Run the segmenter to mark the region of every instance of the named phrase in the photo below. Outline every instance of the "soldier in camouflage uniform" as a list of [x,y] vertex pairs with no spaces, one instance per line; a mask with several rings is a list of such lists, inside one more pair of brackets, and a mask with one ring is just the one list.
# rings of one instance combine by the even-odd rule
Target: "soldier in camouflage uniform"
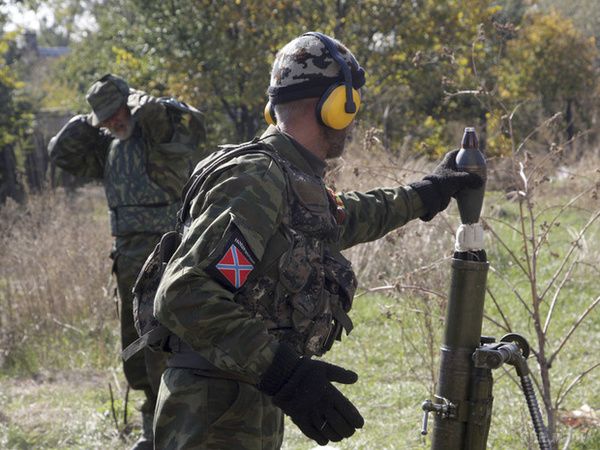
[[[155,448],[160,449],[279,449],[283,439],[283,413],[288,414],[304,434],[321,445],[351,436],[364,422],[359,412],[332,382],[350,384],[357,381],[356,373],[311,357],[322,355],[353,326],[348,315],[357,283],[350,263],[339,251],[378,238],[416,218],[428,220],[447,207],[452,196],[463,187],[481,184],[479,177],[453,170],[453,152],[425,179],[407,186],[334,194],[324,185],[325,160],[340,155],[351,126],[338,130],[323,124],[323,118],[314,114],[329,87],[347,81],[357,93],[364,83],[364,72],[347,47],[323,35],[307,34],[293,40],[278,52],[272,69],[269,93],[277,121],[258,139],[242,147],[225,149],[210,156],[197,165],[194,175],[204,178],[191,205],[182,241],[167,266],[155,299],[155,314],[159,321],[173,332],[168,344],[172,354],[162,377],[155,417]],[[344,63],[351,71],[351,81],[341,72]],[[335,59],[331,46],[339,53]]]
[[[50,158],[58,166],[75,175],[103,179],[109,210],[111,231],[115,239],[111,255],[121,306],[121,338],[123,349],[138,337],[133,322],[131,290],[141,266],[162,234],[174,227],[176,213],[180,205],[181,191],[194,166],[202,156],[201,143],[204,139],[204,130],[200,112],[172,99],[158,99],[131,88],[122,78],[109,74],[94,83],[85,96],[93,111],[88,115],[75,115],[51,141],[49,147]],[[131,388],[145,391],[146,398],[142,407],[143,435],[133,448],[140,449],[152,448],[152,421],[160,377],[164,367],[164,359],[160,354],[146,351],[124,363],[124,373]]]

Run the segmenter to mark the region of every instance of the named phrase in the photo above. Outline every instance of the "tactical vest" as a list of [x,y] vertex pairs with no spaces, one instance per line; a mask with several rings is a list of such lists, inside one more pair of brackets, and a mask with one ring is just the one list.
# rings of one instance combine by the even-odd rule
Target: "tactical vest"
[[[350,263],[335,247],[339,231],[336,215],[338,207],[333,197],[329,195],[322,179],[305,173],[280,156],[267,143],[254,141],[242,146],[227,148],[208,157],[198,165],[184,190],[184,201],[177,219],[184,233],[191,220],[189,213],[191,201],[200,192],[208,175],[219,171],[226,161],[246,153],[262,153],[268,155],[280,167],[286,178],[285,207],[281,224],[267,244],[263,257],[249,276],[245,284],[234,296],[234,301],[243,306],[251,315],[264,321],[268,331],[280,341],[290,343],[299,354],[307,356],[320,355],[330,349],[336,339],[340,340],[343,328],[348,334],[352,329],[352,323],[347,313],[351,308],[357,283]],[[154,298],[166,265],[182,239],[176,230],[165,234],[142,268],[134,287],[134,310],[135,322],[140,338],[123,351],[123,358],[127,359],[145,346],[157,349],[175,351],[169,346],[168,330],[157,321],[153,314]]]
[[146,144],[137,126],[131,137],[124,141],[114,139],[109,150],[105,166],[104,182],[110,217],[111,230],[112,236],[122,236],[134,233],[162,233],[172,229],[175,224],[175,218],[180,205],[179,199],[166,191],[150,178],[147,168],[148,152],[144,150]]
[[321,355],[331,348],[335,339],[340,340],[342,329],[349,333],[352,329],[352,323],[347,313],[351,307],[357,283],[350,262],[334,247],[338,239],[339,225],[336,220],[337,203],[327,192],[326,186],[321,178],[307,174],[273,152],[276,160],[286,176],[285,211],[278,231],[267,244],[263,260],[250,275],[248,280],[233,300],[242,305],[252,314],[264,320],[270,334],[293,346],[300,355]]

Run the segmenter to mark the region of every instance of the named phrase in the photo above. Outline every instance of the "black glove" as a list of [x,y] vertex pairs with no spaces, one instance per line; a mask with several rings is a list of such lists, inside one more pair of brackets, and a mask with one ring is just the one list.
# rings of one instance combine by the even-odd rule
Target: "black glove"
[[356,373],[328,363],[304,357],[300,358],[287,344],[281,344],[271,365],[261,379],[258,389],[273,397],[273,403],[289,416],[305,435],[314,440],[320,445],[325,445],[330,441],[336,442],[352,435],[356,429],[364,426],[364,419],[356,408],[332,383],[333,381],[348,384],[354,384],[358,378]]
[[447,153],[440,164],[434,169],[433,173],[424,177],[422,181],[416,182],[409,184],[418,194],[427,210],[426,214],[419,218],[424,221],[429,221],[438,213],[444,210],[448,207],[451,198],[464,188],[480,188],[483,184],[483,179],[478,175],[457,170],[456,165],[456,156],[459,150],[454,150]]

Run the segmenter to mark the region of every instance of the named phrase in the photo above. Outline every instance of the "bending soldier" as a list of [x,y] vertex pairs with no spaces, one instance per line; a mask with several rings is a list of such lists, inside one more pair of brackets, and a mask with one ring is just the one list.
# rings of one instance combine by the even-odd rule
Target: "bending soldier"
[[[133,322],[132,299],[131,290],[138,272],[161,235],[174,227],[176,213],[180,205],[181,191],[195,164],[202,156],[201,144],[204,139],[203,119],[199,111],[173,99],[158,99],[130,88],[123,78],[108,74],[93,84],[85,96],[93,111],[88,115],[75,115],[51,141],[49,147],[50,158],[56,165],[73,174],[103,180],[109,208],[110,222],[114,243],[111,255],[121,304],[121,339],[123,349],[138,337]],[[133,448],[140,449],[152,449],[152,421],[159,381],[165,362],[160,354],[147,351],[124,363],[124,373],[131,388],[145,391],[145,401],[142,407],[143,434]]]
[[479,177],[454,170],[451,152],[431,175],[411,185],[334,195],[324,184],[325,159],[340,156],[360,103],[360,91],[366,76],[350,51],[340,43],[320,33],[308,33],[291,41],[279,51],[272,68],[266,114],[273,123],[260,138],[244,145],[226,148],[201,161],[192,177],[200,180],[185,223],[183,239],[166,268],[154,302],[157,320],[172,331],[168,346],[172,353],[161,381],[155,419],[155,448],[166,449],[277,449],[282,445],[284,412],[310,438],[322,445],[351,436],[364,422],[357,408],[332,383],[356,383],[356,373],[311,357],[323,355],[336,340],[353,328],[348,315],[357,283],[350,263],[339,251],[359,243],[374,240],[418,217],[428,221],[447,207],[451,197],[463,187],[481,184]]

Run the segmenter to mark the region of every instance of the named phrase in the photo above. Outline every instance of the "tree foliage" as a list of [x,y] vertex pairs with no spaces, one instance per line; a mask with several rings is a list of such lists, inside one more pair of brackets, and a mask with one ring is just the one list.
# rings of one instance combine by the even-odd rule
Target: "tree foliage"
[[[589,111],[593,111],[593,102],[589,101],[594,97],[598,76],[596,64],[598,57],[598,51],[593,37],[587,37],[578,30],[572,21],[561,16],[555,10],[547,14],[533,13],[526,17],[515,39],[510,42],[507,49],[507,56],[503,62],[502,79],[503,83],[501,95],[506,100],[513,104],[526,102],[539,104],[543,115],[550,116],[556,113],[563,114],[567,141],[574,138],[575,109],[583,121],[590,118]],[[521,125],[528,122],[524,120]]]
[[570,18],[581,33],[589,37],[595,37],[597,45],[600,43],[600,3],[596,0],[541,0],[539,3],[542,12],[548,12],[557,11],[564,17]]
[[532,14],[519,32],[518,38],[510,42],[506,63],[519,68],[518,72],[507,67],[504,72],[506,83],[505,88],[511,90],[505,95],[520,100],[531,98],[539,98],[547,112],[555,111],[557,102],[561,105],[568,99],[581,99],[588,93],[594,90],[596,79],[595,59],[598,55],[596,49],[594,39],[585,37],[577,30],[572,22],[554,11],[549,14]]
[[15,91],[22,86],[13,67],[13,50],[15,33],[7,33],[0,36],[0,148],[12,143],[15,139],[15,134],[19,125],[22,113],[20,112],[18,103],[15,98]]
[[[17,170],[16,147],[24,143],[32,117],[30,104],[26,99],[18,95],[19,90],[23,86],[14,67],[16,57],[15,42],[16,33],[2,33],[0,37],[0,205],[9,196],[18,200],[22,199],[23,192],[18,179]],[[0,15],[0,30],[2,25],[2,19]]]
[[[87,109],[82,95],[96,78],[110,71],[126,77],[132,86],[143,88],[157,95],[174,95],[203,109],[207,114],[211,143],[249,139],[263,127],[262,112],[266,99],[270,66],[277,50],[292,38],[306,31],[317,30],[333,35],[348,45],[368,72],[360,121],[378,129],[388,147],[437,155],[457,141],[462,125],[474,125],[480,127],[484,145],[489,134],[492,152],[501,153],[502,116],[517,103],[527,101],[534,116],[572,109],[584,110],[580,103],[589,96],[595,82],[597,50],[568,19],[556,13],[531,12],[526,0],[348,0],[332,2],[309,0],[300,3],[290,0],[167,0],[155,3],[138,0],[29,0],[30,6],[50,5],[56,14],[55,35],[71,37],[72,54],[56,70],[57,91],[71,85],[79,94],[76,109]],[[72,17],[87,18],[78,32]],[[582,115],[572,114],[571,121],[586,119]],[[523,129],[531,124],[524,115]]]

